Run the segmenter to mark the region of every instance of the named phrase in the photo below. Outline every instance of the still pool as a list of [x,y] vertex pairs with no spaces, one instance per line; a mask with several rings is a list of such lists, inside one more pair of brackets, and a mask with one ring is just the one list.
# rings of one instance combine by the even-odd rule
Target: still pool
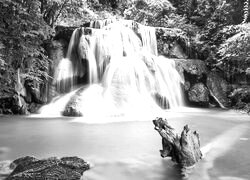
[[[79,156],[91,163],[92,168],[84,173],[85,180],[175,180],[182,179],[181,170],[169,158],[161,159],[159,151],[161,148],[161,138],[154,128],[151,117],[141,119],[132,117],[127,121],[121,117],[113,117],[108,120],[106,119],[101,123],[91,123],[91,119],[83,118],[77,118],[55,117],[51,118],[24,116],[0,116],[0,160],[13,160],[19,157],[29,155],[35,156],[39,158],[44,158],[52,156]],[[250,116],[240,114],[232,111],[228,111],[204,109],[188,109],[188,110],[165,112],[164,115],[169,121],[170,125],[180,132],[185,124],[189,124],[190,128],[199,132],[201,139],[201,146],[205,154],[203,159],[192,169],[188,172],[190,180],[250,180]],[[102,122],[101,118],[92,122]]]

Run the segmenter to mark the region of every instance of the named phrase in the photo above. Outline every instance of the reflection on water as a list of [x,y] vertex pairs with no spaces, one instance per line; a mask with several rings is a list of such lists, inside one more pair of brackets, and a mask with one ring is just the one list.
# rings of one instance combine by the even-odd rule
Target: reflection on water
[[[166,180],[164,179],[176,180],[183,179],[180,168],[168,159],[161,159],[159,151],[161,148],[161,140],[159,135],[155,131],[150,117],[143,119],[131,119],[127,123],[123,117],[112,117],[116,119],[116,123],[96,124],[90,124],[90,119],[68,118],[64,117],[56,118],[41,118],[17,116],[0,116],[0,160],[10,160],[27,155],[33,155],[39,158],[43,158],[51,156],[69,156],[74,155],[82,157],[92,163],[92,169],[84,173],[87,180],[128,180]],[[185,124],[189,124],[192,130],[196,130],[200,133],[202,150],[205,152],[204,159],[197,164],[194,168],[189,170],[188,175],[190,180],[195,179],[210,180],[239,180],[250,179],[249,169],[250,167],[250,157],[248,153],[250,149],[249,139],[250,135],[249,126],[249,116],[243,116],[230,111],[226,112],[205,109],[197,111],[197,109],[187,109],[180,112],[171,111],[164,114],[176,131],[180,132]]]

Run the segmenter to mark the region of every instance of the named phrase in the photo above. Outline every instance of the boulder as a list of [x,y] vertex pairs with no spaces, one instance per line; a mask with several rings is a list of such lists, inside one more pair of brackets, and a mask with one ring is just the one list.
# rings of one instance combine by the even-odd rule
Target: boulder
[[15,97],[14,95],[14,100],[15,102],[11,109],[14,114],[27,115],[29,114],[28,110],[28,106],[26,102],[25,103],[25,99],[21,96],[16,95]]
[[207,77],[207,79],[206,83],[211,95],[214,97],[221,107],[230,107],[231,105],[230,98],[229,100],[228,95],[230,90],[229,85],[222,77],[220,77],[218,73],[214,72],[210,72]]
[[82,101],[81,97],[81,93],[84,91],[85,87],[83,88],[82,88],[77,91],[66,105],[65,110],[64,108],[63,115],[66,116],[71,116],[76,117],[83,116],[82,112],[81,111],[81,101]]
[[28,107],[28,111],[31,113],[37,113],[38,111],[42,106],[43,105],[39,104],[33,102],[29,104]]
[[188,94],[188,99],[191,104],[207,107],[209,104],[209,92],[206,86],[202,83],[198,83],[196,84],[195,84],[189,89]]
[[195,59],[175,59],[176,64],[176,68],[181,75],[184,76],[185,76],[185,80],[187,80],[192,83],[194,83],[202,80],[202,78],[205,78],[208,71],[207,67],[204,61],[199,60]]
[[1,113],[4,114],[16,114],[25,115],[29,114],[28,110],[28,106],[23,97],[19,95],[15,94],[11,97],[8,97],[0,98],[0,105]]
[[28,156],[27,156],[15,160],[11,163],[8,165],[4,164],[4,168],[7,169],[6,172],[11,172],[7,170],[9,169],[13,171],[7,176],[6,180],[21,180],[19,179],[26,180],[36,179],[39,180],[49,179],[72,180],[80,180],[82,176],[84,171],[88,170],[90,167],[88,163],[82,159],[78,157],[64,157],[60,159],[55,157],[40,160],[36,158]]
[[83,115],[77,107],[77,103],[76,102],[74,103],[71,102],[70,104],[67,104],[65,110],[63,112],[63,116],[80,117],[83,116]]

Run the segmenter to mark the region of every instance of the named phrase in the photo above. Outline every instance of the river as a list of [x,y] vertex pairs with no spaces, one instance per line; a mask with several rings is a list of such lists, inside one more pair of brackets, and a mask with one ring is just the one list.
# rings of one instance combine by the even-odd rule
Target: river
[[[154,126],[150,118],[137,119],[121,120],[122,117],[113,117],[103,123],[90,123],[91,119],[78,118],[56,117],[52,118],[23,116],[0,116],[0,160],[13,160],[19,157],[29,155],[35,156],[39,158],[44,158],[52,156],[79,156],[91,163],[91,169],[84,173],[85,179],[90,180],[174,180],[184,179],[180,170],[169,158],[161,159],[159,151],[161,148],[161,138],[158,133],[154,130]],[[250,139],[250,117],[231,111],[226,111],[215,109],[190,109],[179,111],[166,111],[165,115],[169,121],[169,124],[175,128],[179,133],[185,124],[189,124],[190,128],[199,132],[201,139],[201,145],[203,152],[206,152],[203,159],[192,169],[189,170],[188,175],[190,180],[246,180],[250,179]],[[101,122],[102,118],[97,121]]]

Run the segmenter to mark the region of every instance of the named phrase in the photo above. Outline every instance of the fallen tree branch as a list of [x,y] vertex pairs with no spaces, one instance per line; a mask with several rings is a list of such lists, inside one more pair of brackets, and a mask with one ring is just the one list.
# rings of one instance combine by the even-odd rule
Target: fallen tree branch
[[187,124],[184,128],[180,136],[175,133],[173,128],[169,125],[166,119],[158,118],[156,118],[153,122],[155,126],[155,128],[161,136],[162,138],[162,146],[163,150],[160,150],[161,155],[163,158],[166,157],[171,157],[173,162],[179,163],[178,164],[182,167],[188,167],[192,166],[196,163],[202,158],[202,154],[200,150],[200,142],[199,135],[195,130],[194,132],[190,131],[190,130]]

